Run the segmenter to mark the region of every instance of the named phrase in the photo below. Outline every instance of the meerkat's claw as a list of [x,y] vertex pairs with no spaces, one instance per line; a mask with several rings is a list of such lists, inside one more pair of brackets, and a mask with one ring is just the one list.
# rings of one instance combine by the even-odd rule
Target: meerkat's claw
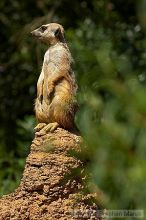
[[37,132],[40,131],[42,129],[46,126],[46,123],[40,123],[33,129]]

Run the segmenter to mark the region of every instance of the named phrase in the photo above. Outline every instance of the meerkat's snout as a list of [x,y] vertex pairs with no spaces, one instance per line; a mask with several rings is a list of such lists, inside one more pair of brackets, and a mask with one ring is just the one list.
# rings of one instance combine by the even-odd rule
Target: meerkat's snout
[[31,34],[32,36],[37,37],[41,37],[41,34],[37,29],[31,32]]

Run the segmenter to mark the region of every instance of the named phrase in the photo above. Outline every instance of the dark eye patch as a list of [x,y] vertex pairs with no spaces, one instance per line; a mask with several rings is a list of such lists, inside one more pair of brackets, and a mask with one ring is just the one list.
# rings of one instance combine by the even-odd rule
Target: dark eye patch
[[41,32],[44,32],[47,28],[47,26],[41,26],[40,29]]

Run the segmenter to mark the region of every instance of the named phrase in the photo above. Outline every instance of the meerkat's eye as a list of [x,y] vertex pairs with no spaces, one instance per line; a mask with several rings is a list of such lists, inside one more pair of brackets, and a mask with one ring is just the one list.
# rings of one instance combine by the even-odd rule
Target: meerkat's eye
[[47,26],[41,26],[40,28],[41,32],[44,32],[47,28]]

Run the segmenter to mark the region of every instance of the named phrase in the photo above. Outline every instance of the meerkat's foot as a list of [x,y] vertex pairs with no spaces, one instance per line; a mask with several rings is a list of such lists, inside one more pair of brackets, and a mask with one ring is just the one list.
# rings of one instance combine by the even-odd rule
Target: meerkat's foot
[[59,126],[60,125],[56,122],[52,123],[48,123],[50,124],[46,125],[46,127],[44,128],[46,132],[50,132],[48,131],[52,132],[58,128]]
[[40,131],[42,129],[46,126],[46,123],[40,123],[33,129],[37,132]]
[[52,132],[58,128],[59,126],[60,125],[56,122],[52,123],[47,124],[45,127],[44,127],[38,132],[36,132],[37,137],[38,136],[42,136],[46,134],[48,132]]

